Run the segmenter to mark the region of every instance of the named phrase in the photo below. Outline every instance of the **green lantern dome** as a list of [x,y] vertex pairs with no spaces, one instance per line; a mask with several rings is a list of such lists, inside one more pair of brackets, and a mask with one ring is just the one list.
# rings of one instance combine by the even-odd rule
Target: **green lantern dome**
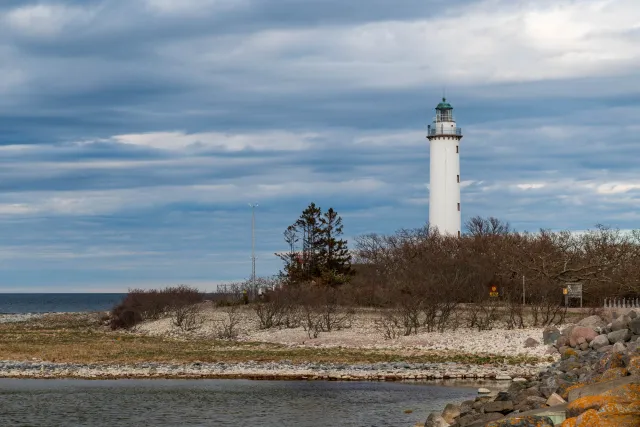
[[446,103],[446,99],[447,98],[443,97],[441,102],[437,105],[436,110],[452,110],[453,108],[447,101]]

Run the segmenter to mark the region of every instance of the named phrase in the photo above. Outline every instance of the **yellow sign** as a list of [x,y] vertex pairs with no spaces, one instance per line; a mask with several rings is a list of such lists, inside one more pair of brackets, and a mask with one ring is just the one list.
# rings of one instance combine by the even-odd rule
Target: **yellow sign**
[[563,294],[566,295],[568,294],[568,290],[567,288],[563,288]]
[[490,297],[497,297],[499,296],[498,287],[494,285],[490,287],[490,291],[489,293]]

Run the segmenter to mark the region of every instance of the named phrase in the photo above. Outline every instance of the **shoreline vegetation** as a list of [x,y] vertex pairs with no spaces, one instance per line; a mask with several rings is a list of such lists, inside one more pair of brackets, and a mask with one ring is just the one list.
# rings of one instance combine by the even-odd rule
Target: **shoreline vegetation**
[[[520,331],[492,330],[479,337],[462,337],[456,342],[449,339],[454,336],[436,332],[388,340],[382,339],[381,332],[372,323],[375,310],[356,311],[349,328],[323,333],[319,338],[309,339],[303,328],[273,330],[267,333],[251,320],[251,308],[239,307],[238,336],[234,339],[220,339],[203,325],[199,330],[186,332],[172,324],[169,316],[142,323],[130,330],[110,329],[105,313],[61,313],[57,314],[0,316],[0,378],[215,378],[396,381],[461,379],[506,381],[516,377],[531,378],[558,356],[546,355],[539,347],[524,348],[524,337],[531,335],[542,340],[542,328]],[[226,315],[211,304],[199,310],[205,324],[215,325],[216,317]],[[516,334],[521,352],[512,355],[504,339],[505,334]],[[488,336],[495,336],[491,342],[486,342]]]

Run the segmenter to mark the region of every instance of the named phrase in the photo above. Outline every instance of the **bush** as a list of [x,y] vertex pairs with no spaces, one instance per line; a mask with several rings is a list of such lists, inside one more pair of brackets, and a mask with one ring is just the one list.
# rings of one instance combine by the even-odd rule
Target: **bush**
[[129,329],[141,322],[147,320],[155,320],[172,312],[179,308],[196,304],[202,302],[204,298],[204,294],[195,288],[183,285],[174,287],[170,287],[160,290],[131,289],[121,302],[112,309],[110,315],[111,320],[110,325],[113,330],[118,329]]
[[281,328],[294,328],[300,326],[299,299],[300,296],[296,289],[286,288],[268,292],[264,295],[263,300],[254,304],[253,308],[258,318],[260,329]]
[[191,332],[200,328],[204,321],[201,315],[201,308],[199,304],[193,304],[191,305],[186,305],[175,307],[171,314],[172,322],[174,326],[185,332]]
[[241,321],[242,317],[239,309],[239,305],[229,305],[220,309],[226,314],[225,318],[219,321],[219,327],[217,333],[217,338],[228,340],[232,340],[237,338],[239,332],[238,327]]

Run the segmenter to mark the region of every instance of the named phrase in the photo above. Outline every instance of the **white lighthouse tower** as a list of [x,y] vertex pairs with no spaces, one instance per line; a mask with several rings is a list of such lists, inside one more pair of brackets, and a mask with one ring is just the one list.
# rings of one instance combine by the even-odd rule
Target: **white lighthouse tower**
[[436,116],[432,124],[428,126],[428,138],[430,142],[430,187],[429,210],[429,223],[431,227],[436,227],[441,234],[460,236],[461,228],[460,170],[459,144],[462,137],[462,130],[456,124],[453,114],[453,107],[443,98],[436,108]]

